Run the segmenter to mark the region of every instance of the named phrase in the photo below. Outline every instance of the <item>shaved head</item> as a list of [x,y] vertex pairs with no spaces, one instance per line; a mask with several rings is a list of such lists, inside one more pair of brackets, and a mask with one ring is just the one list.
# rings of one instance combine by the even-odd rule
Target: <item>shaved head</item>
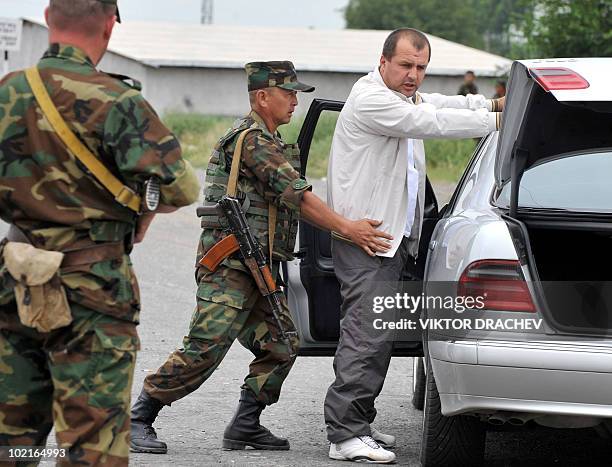
[[48,12],[49,27],[61,31],[66,31],[73,32],[89,36],[94,36],[100,33],[104,28],[107,19],[116,15],[117,9],[115,5],[102,3],[97,0],[50,0]]

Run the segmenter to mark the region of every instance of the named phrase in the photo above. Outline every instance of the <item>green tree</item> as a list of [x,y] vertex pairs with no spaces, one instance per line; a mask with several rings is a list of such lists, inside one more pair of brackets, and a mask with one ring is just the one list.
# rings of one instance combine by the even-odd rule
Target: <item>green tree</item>
[[612,0],[529,0],[530,8],[528,8],[520,26],[526,39],[526,43],[523,48],[524,55],[530,57],[571,57],[612,56]]
[[481,0],[350,0],[345,10],[345,17],[348,28],[359,29],[394,29],[400,27],[413,27],[428,33],[453,41],[479,48],[484,47],[484,40],[482,30],[479,26],[479,16],[476,12]]
[[515,52],[521,52],[517,48],[517,43],[521,45],[524,41],[524,37],[519,26],[531,6],[527,0],[480,0],[477,10],[479,28],[483,33],[485,43],[484,47],[487,51],[511,58],[519,58]]
[[405,26],[414,27],[430,34],[511,58],[546,57],[556,57],[612,56],[612,0],[393,0],[350,0],[345,10],[345,17],[348,28],[365,29],[393,29]]

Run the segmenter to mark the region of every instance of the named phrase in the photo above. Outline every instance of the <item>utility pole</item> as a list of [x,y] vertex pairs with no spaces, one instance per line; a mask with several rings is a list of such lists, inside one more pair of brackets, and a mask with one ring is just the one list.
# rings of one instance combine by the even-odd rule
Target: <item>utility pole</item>
[[213,6],[214,0],[202,0],[201,17],[201,24],[213,24]]

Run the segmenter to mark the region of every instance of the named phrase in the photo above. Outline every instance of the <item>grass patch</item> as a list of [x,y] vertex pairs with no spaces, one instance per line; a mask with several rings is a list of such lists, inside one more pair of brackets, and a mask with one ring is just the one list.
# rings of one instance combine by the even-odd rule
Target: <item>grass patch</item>
[[[316,179],[327,176],[328,159],[335,127],[338,116],[338,112],[331,112],[327,111],[322,114],[317,123],[309,153],[307,171],[306,173],[307,177]],[[290,143],[296,143],[304,118],[302,117],[293,120],[290,124],[281,126],[279,130],[285,142]]]
[[427,171],[430,181],[439,181],[458,182],[468,163],[478,142],[473,139],[461,139],[459,140],[425,140],[425,148],[427,167]]
[[[227,130],[235,119],[230,117],[217,117],[198,114],[186,114],[172,113],[164,116],[164,121],[180,140],[184,155],[195,166],[199,168],[205,168],[213,148],[217,141]],[[471,138],[461,140],[429,140],[425,142],[428,175],[431,181],[445,181],[454,182],[458,181],[468,162],[476,146],[476,141]],[[338,114],[334,112],[325,112],[318,121],[309,155],[307,175],[311,178],[321,178],[326,176],[329,151]],[[290,124],[279,127],[279,131],[286,143],[296,143],[303,121],[303,117],[294,119]]]
[[213,149],[219,138],[231,127],[232,123],[235,119],[230,117],[220,117],[208,116],[200,114],[191,114],[171,113],[165,115],[163,119],[166,124],[170,129],[178,138],[181,144],[184,157],[192,163],[196,168],[205,168],[207,164]]

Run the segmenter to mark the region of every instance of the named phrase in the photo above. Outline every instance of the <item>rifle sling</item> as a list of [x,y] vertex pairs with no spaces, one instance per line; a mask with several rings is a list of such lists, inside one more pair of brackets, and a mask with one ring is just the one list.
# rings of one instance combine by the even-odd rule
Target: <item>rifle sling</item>
[[[228,181],[226,194],[232,197],[236,197],[239,171],[238,171],[241,159],[244,140],[249,132],[255,130],[254,128],[249,128],[242,131],[237,140],[233,157]],[[272,256],[277,217],[277,206],[271,203],[268,203],[268,225],[269,259],[269,263],[272,264]]]

